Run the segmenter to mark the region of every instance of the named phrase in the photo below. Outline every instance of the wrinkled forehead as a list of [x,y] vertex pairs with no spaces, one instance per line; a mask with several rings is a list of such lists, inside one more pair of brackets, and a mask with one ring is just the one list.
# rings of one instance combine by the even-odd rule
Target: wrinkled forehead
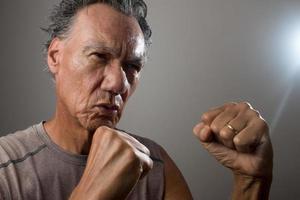
[[111,7],[104,4],[98,3],[89,6],[83,9],[78,12],[73,25],[74,30],[73,31],[76,35],[81,37],[85,41],[96,43],[105,43],[112,48],[120,49],[120,50],[125,48],[131,52],[127,52],[136,56],[145,56],[145,42],[143,34],[141,29],[137,21],[134,17],[125,15]]

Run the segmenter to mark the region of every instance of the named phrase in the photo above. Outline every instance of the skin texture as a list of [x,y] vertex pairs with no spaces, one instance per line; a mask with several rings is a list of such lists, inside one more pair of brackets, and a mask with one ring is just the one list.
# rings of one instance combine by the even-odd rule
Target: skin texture
[[[98,3],[84,8],[78,12],[69,33],[65,37],[53,39],[49,48],[47,60],[49,68],[55,80],[57,100],[55,116],[44,124],[46,131],[54,142],[67,151],[77,154],[88,155],[87,166],[79,183],[71,195],[69,199],[106,199],[125,199],[136,184],[138,180],[146,176],[153,166],[149,151],[145,146],[127,134],[114,129],[122,115],[126,103],[137,87],[141,71],[145,61],[145,44],[143,34],[135,18],[125,15],[104,4]],[[272,177],[272,148],[268,133],[268,126],[256,110],[246,103],[230,103],[205,113],[198,125],[194,127],[194,132],[204,147],[222,164],[232,170],[235,178],[233,194],[233,199],[267,199]],[[165,170],[165,199],[193,199],[185,181],[179,170],[163,148],[161,151],[163,158]],[[225,126],[228,122],[237,131],[233,131]]]
[[[245,102],[239,103],[229,103],[217,108],[211,110],[203,114],[201,118],[201,122],[194,127],[194,132],[206,150],[220,162],[224,166],[232,170],[234,177],[234,184],[232,198],[235,199],[268,199],[269,190],[271,185],[272,178],[273,158],[273,152],[269,134],[268,126],[257,110],[253,109],[249,103]],[[226,124],[231,124],[229,125],[236,130],[229,129]]]
[[[48,123],[46,123],[46,128],[53,129],[51,136],[59,144],[69,150],[71,148],[74,153],[88,154],[89,143],[86,148],[82,149],[82,143],[75,147],[65,145],[63,140],[68,140],[84,141],[88,141],[98,127],[102,126],[115,127],[121,116],[126,103],[138,84],[140,73],[143,66],[145,57],[144,38],[139,26],[134,18],[125,16],[105,5],[96,4],[88,7],[80,11],[77,15],[76,20],[66,39],[61,39],[57,38],[52,41],[48,53],[48,61],[49,67],[55,78],[57,100],[55,117]],[[98,15],[97,10],[102,11]],[[59,133],[64,132],[63,136]]]
[[140,178],[144,177],[153,166],[153,161],[149,158],[150,154],[147,148],[132,137],[124,133],[116,131],[107,127],[101,126],[103,127],[98,128],[94,136],[85,171],[78,185],[71,195],[70,199],[87,199],[94,200],[105,199],[125,199]]
[[[55,117],[44,124],[46,131],[54,142],[66,150],[76,154],[88,154],[87,166],[79,183],[71,195],[69,199],[106,199],[125,199],[137,182],[147,174],[153,165],[149,151],[145,146],[127,134],[114,129],[121,116],[126,103],[138,84],[141,71],[145,61],[145,44],[143,34],[136,20],[132,17],[125,16],[107,5],[101,4],[95,4],[81,10],[77,15],[71,30],[65,38],[54,38],[48,50],[48,62],[49,68],[55,79],[57,100]],[[185,194],[190,194],[182,175],[166,153],[164,153],[166,169],[177,173],[179,183],[174,184]],[[168,182],[166,190],[173,185]],[[167,172],[166,178],[170,177]]]

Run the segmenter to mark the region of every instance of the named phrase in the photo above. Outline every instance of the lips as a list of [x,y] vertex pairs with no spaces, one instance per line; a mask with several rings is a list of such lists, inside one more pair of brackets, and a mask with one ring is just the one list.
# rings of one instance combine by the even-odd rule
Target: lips
[[95,106],[98,110],[99,108],[100,115],[111,116],[116,115],[119,111],[120,109],[118,105],[114,104],[109,104],[103,103],[105,104],[101,103],[103,104],[98,104]]

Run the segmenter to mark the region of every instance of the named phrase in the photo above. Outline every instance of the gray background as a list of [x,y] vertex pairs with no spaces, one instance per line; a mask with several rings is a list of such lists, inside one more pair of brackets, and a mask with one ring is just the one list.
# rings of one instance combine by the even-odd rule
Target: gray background
[[[300,73],[295,69],[296,63],[288,44],[292,32],[296,29],[300,30],[300,0],[163,0],[149,1],[149,19],[153,29],[153,45],[150,52],[150,59],[144,71],[140,86],[128,105],[125,115],[120,123],[120,127],[153,139],[165,147],[182,171],[196,199],[229,199],[232,179],[229,171],[221,166],[203,150],[191,132],[203,112],[212,107],[231,101],[248,101],[257,108],[270,124],[272,129],[272,137],[275,153],[274,180],[270,199],[300,199],[299,185],[300,129],[298,125],[300,110],[298,103],[300,95]],[[1,93],[0,104],[0,132],[4,135],[17,129],[23,129],[32,124],[49,118],[53,113],[55,103],[54,88],[49,76],[44,70],[45,64],[42,45],[48,36],[38,29],[47,24],[47,15],[56,1],[35,0],[1,2],[0,22],[1,26],[0,37],[0,89]]]

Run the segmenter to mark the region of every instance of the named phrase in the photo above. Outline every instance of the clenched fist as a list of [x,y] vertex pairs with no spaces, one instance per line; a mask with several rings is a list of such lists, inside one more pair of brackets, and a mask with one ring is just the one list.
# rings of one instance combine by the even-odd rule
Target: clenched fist
[[125,199],[134,187],[138,180],[147,174],[154,164],[151,159],[149,150],[142,144],[134,138],[123,132],[106,127],[100,127],[95,131],[93,138],[92,143],[85,170],[79,184],[73,192],[70,199],[85,199],[94,200],[105,199]]
[[[245,101],[241,103],[229,103],[217,108],[210,110],[202,115],[201,122],[194,127],[194,133],[199,139],[203,146],[223,165],[231,169],[234,173],[236,183],[235,189],[240,190],[236,196],[240,196],[239,199],[266,199],[272,177],[273,157],[273,152],[269,134],[268,126],[257,110],[253,109],[251,105]],[[255,186],[255,193],[253,190],[246,195],[241,193],[246,192],[251,186]]]

